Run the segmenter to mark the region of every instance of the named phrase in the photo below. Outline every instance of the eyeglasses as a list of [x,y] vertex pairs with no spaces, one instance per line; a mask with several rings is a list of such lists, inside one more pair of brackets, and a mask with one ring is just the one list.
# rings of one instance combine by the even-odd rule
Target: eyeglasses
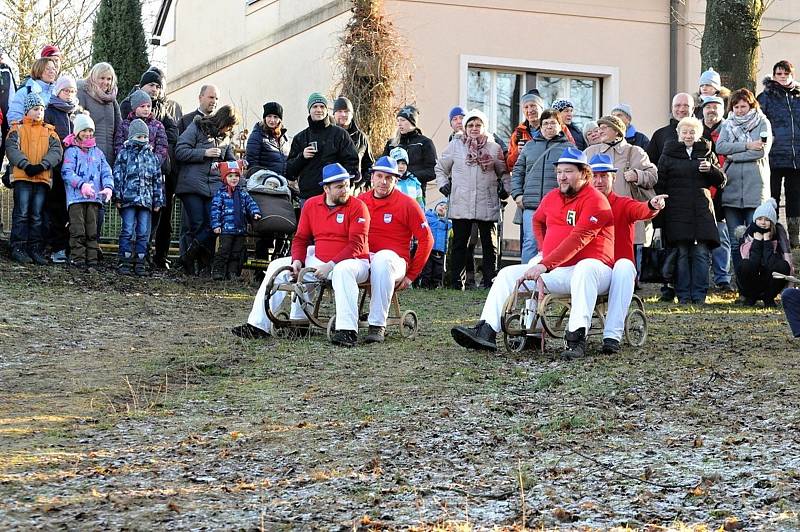
[[557,122],[559,121],[551,120],[546,120],[541,123],[542,128],[543,127],[557,127],[559,123]]

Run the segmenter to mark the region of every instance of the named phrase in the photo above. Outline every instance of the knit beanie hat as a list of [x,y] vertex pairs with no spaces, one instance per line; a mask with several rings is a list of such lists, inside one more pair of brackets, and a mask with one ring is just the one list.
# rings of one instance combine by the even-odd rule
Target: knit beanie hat
[[155,67],[152,67],[148,70],[141,76],[139,84],[141,88],[142,87],[148,84],[153,83],[157,83],[158,85],[163,87],[164,83],[164,79],[163,72],[159,69]]
[[135,119],[130,123],[128,133],[128,141],[138,136],[143,136],[149,139],[149,131],[148,127],[143,120],[139,119]]
[[241,176],[244,170],[244,166],[242,161],[228,161],[224,162],[219,162],[219,170],[222,182],[226,182],[226,176],[232,173],[235,173]]
[[574,105],[571,100],[567,99],[558,99],[553,102],[551,106],[554,109],[559,112],[561,112],[568,108],[574,108]]
[[760,217],[765,217],[769,219],[774,225],[778,223],[778,219],[776,210],[777,206],[776,202],[774,198],[769,198],[762,204],[755,209],[753,216],[753,221]]
[[717,90],[721,90],[721,79],[719,73],[712,68],[710,68],[701,74],[698,84],[698,86],[706,85],[710,85]]
[[451,123],[453,119],[457,116],[465,116],[465,111],[459,106],[455,106],[450,110],[449,115],[449,120]]
[[315,104],[322,104],[328,107],[328,101],[321,93],[315,92],[309,96],[307,103],[307,108],[310,112],[311,107]]
[[333,111],[335,112],[341,110],[347,110],[353,113],[354,109],[351,101],[345,97],[341,96],[335,100],[333,104]]
[[92,119],[88,113],[79,113],[74,116],[73,121],[73,129],[76,134],[86,129],[95,130],[95,125]]
[[625,137],[626,127],[623,121],[619,118],[615,116],[610,115],[602,117],[597,121],[598,125],[605,125],[612,128],[617,132],[620,137]]
[[408,105],[401,108],[398,112],[396,116],[398,117],[402,117],[409,121],[412,125],[416,127],[419,112],[413,105]]
[[52,94],[57,96],[62,89],[69,88],[73,88],[77,90],[77,86],[75,78],[67,74],[63,74],[55,81]]
[[398,162],[403,161],[408,165],[409,161],[409,157],[407,152],[404,148],[397,146],[390,151],[389,156]]
[[545,107],[543,98],[540,95],[538,89],[531,89],[522,96],[520,100],[520,105],[523,106],[528,102],[532,102],[537,103],[539,107],[543,109]]
[[45,107],[44,103],[42,99],[37,92],[30,92],[26,97],[23,104],[24,114],[26,114],[33,108],[38,106],[41,107]]
[[139,106],[148,104],[152,105],[152,100],[150,96],[144,91],[138,88],[130,97],[131,110],[135,111]]
[[611,114],[617,111],[623,113],[627,116],[629,120],[632,120],[632,109],[630,105],[624,103],[620,103],[611,110]]
[[275,102],[266,102],[263,107],[263,114],[262,118],[265,118],[269,115],[273,115],[278,116],[282,121],[283,117],[283,108],[279,103]]
[[40,54],[40,58],[51,57],[60,57],[61,53],[60,49],[54,45],[45,45]]

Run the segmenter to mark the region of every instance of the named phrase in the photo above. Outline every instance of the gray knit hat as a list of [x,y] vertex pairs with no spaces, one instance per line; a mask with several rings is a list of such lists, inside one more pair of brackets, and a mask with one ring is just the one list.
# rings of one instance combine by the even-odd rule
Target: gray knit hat
[[773,224],[773,225],[778,223],[778,219],[776,211],[776,202],[774,198],[769,198],[762,204],[755,209],[753,216],[753,221],[760,217],[765,217],[769,219]]
[[531,89],[521,97],[520,101],[520,105],[523,106],[529,102],[533,102],[537,104],[540,108],[545,109],[544,101],[540,95],[537,89]]
[[630,105],[624,103],[620,103],[613,108],[609,114],[611,114],[617,111],[623,113],[627,116],[629,120],[632,120],[632,109]]
[[710,85],[718,91],[721,89],[721,79],[720,74],[713,69],[714,68],[709,68],[708,70],[702,73],[700,77],[698,82],[698,86],[706,85]]
[[149,139],[149,130],[147,124],[143,120],[139,119],[135,119],[130,123],[128,133],[128,141],[138,136],[143,136]]
[[140,89],[131,94],[130,99],[131,108],[134,112],[139,106],[143,105],[148,104],[152,105],[152,101],[151,97],[147,93]]

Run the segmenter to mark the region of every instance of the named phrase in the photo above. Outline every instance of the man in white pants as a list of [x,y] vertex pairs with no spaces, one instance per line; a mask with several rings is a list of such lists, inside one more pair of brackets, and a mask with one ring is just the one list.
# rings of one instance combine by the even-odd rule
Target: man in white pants
[[[365,343],[384,342],[386,320],[394,290],[402,290],[408,287],[422,271],[433,246],[433,238],[424,214],[416,201],[395,187],[400,175],[396,160],[388,156],[383,156],[370,168],[372,189],[362,193],[359,197],[367,206],[371,219],[369,234],[369,243],[371,254],[370,278],[371,288],[370,299],[369,328]],[[417,238],[417,246],[414,258],[410,257],[411,237]]]
[[[247,324],[231,329],[235,335],[246,338],[264,338],[271,335],[272,325],[266,313],[265,302],[267,283],[278,269],[291,265],[292,271],[285,271],[275,281],[281,283],[296,279],[299,272],[304,266],[317,268],[314,274],[317,280],[331,279],[336,301],[336,331],[331,340],[333,344],[348,347],[354,346],[357,340],[358,320],[358,283],[365,282],[369,276],[369,250],[367,238],[370,223],[369,212],[362,201],[350,195],[350,180],[352,176],[337,162],[323,167],[322,194],[308,199],[302,209],[297,231],[292,242],[291,257],[282,258],[271,262],[257,294]],[[278,291],[269,300],[270,309],[277,309],[282,302],[286,292]],[[303,318],[303,314],[299,304],[294,301],[291,311],[291,319]]]
[[664,207],[667,195],[658,195],[645,202],[636,201],[628,197],[620,196],[611,191],[618,169],[614,168],[611,156],[606,154],[597,154],[590,161],[590,166],[593,172],[592,186],[607,197],[613,214],[615,234],[614,245],[614,263],[608,299],[608,310],[605,320],[602,351],[605,355],[619,352],[624,326],[624,321],[633,296],[636,276],[636,268],[634,262],[634,235],[636,222],[653,219]]
[[489,293],[479,322],[473,327],[454,327],[450,332],[458,344],[471,349],[496,350],[496,334],[499,330],[504,304],[520,277],[534,282],[541,278],[548,293],[571,294],[571,310],[565,338],[566,348],[562,356],[568,358],[584,357],[586,336],[591,324],[591,318],[598,294],[606,292],[610,286],[614,235],[613,219],[608,199],[590,185],[592,174],[585,155],[575,147],[567,147],[555,164],[558,187],[544,197],[533,218],[533,230],[542,252],[525,265],[505,267],[500,271]]

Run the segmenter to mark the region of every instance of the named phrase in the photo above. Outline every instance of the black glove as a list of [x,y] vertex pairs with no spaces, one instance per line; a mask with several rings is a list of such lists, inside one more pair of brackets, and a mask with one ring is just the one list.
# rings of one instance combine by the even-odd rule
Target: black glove
[[40,164],[28,164],[24,169],[25,172],[30,178],[43,172],[46,169]]
[[438,189],[444,196],[449,197],[449,196],[451,192],[451,183],[447,183]]

